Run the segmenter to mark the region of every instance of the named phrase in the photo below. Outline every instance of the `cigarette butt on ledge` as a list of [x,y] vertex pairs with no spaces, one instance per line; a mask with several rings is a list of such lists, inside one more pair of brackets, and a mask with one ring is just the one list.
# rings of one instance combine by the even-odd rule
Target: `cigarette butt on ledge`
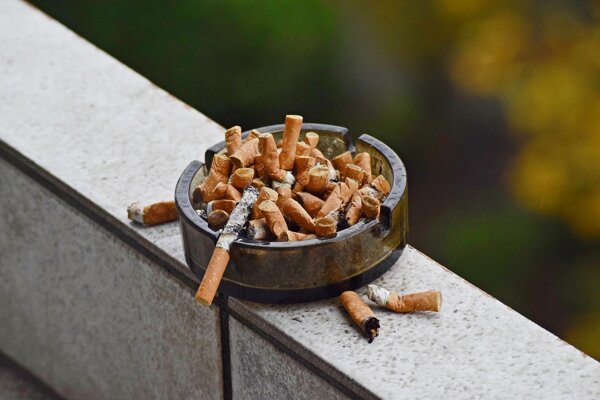
[[366,336],[369,340],[370,344],[379,333],[380,324],[374,313],[364,301],[360,297],[358,294],[352,291],[345,291],[339,297],[343,306],[354,322]]
[[375,285],[368,285],[367,291],[367,295],[370,300],[381,306],[385,307],[390,310],[400,313],[405,313],[423,311],[430,311],[437,312],[441,309],[442,299],[441,292],[432,290],[428,291],[404,295],[400,295],[397,293]]
[[176,206],[174,201],[163,201],[144,206],[139,202],[135,202],[127,208],[128,216],[129,219],[135,222],[146,225],[152,225],[164,223],[176,220],[177,216]]

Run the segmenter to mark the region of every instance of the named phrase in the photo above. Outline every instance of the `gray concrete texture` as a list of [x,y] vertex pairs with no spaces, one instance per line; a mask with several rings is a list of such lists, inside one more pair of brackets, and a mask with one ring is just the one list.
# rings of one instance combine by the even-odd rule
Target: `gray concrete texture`
[[155,399],[178,398],[217,399],[222,397],[221,358],[218,312],[216,308],[198,307],[193,298],[193,291],[159,267],[150,263],[105,230],[81,215],[4,161],[0,160],[0,252],[0,349],[50,385],[64,397],[74,399]]

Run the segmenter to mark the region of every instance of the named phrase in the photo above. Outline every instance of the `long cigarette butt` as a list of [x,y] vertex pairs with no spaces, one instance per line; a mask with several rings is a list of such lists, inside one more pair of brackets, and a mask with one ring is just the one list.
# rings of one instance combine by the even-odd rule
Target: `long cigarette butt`
[[303,230],[309,233],[315,232],[315,224],[313,220],[306,210],[296,201],[289,197],[284,197],[280,195],[279,200],[280,204],[278,204],[284,216],[285,216],[290,220],[296,223]]
[[338,170],[343,173],[345,171],[346,165],[350,164],[354,164],[353,163],[352,155],[350,151],[347,151],[333,158],[331,161],[334,167]]
[[229,218],[229,214],[225,211],[221,210],[214,210],[207,216],[207,221],[210,228],[216,231],[223,229],[227,222]]
[[337,222],[334,218],[330,217],[322,217],[318,218],[314,221],[315,225],[315,232],[317,236],[322,237],[326,237],[334,235],[337,231]]
[[279,154],[272,134],[268,133],[263,133],[259,137],[261,160],[266,173],[271,179],[279,181],[283,179],[286,173],[286,171],[280,167]]
[[258,140],[259,139],[256,138],[243,142],[239,148],[231,155],[231,160],[235,168],[241,168],[250,166],[254,161],[255,157],[259,154],[259,145]]
[[251,185],[252,181],[254,178],[254,169],[250,168],[240,168],[235,170],[231,176],[231,183],[237,190],[242,191],[246,186]]
[[345,291],[339,297],[343,306],[349,314],[353,321],[367,337],[370,344],[377,335],[378,337],[380,325],[378,320],[373,312],[365,302],[353,291]]
[[365,173],[365,171],[360,167],[356,165],[352,164],[347,164],[345,168],[343,173],[344,177],[347,177],[355,180],[361,183],[364,181]]
[[270,200],[265,200],[257,207],[263,214],[268,226],[269,230],[277,237],[284,231],[288,230],[288,228],[282,213],[274,202]]
[[195,297],[198,302],[208,305],[212,304],[213,300],[226,268],[230,258],[229,251],[221,247],[215,247],[213,254],[207,267],[205,273]]
[[226,146],[228,155],[232,155],[242,144],[241,131],[241,126],[234,126],[226,130],[225,135]]
[[370,300],[395,312],[404,313],[422,311],[430,311],[437,312],[441,309],[442,299],[441,292],[432,290],[428,291],[404,295],[400,295],[397,293],[375,285],[368,285],[368,291],[367,295]]
[[368,219],[374,219],[378,218],[380,210],[380,201],[375,198],[371,196],[362,196],[362,214]]
[[328,197],[320,211],[318,212],[317,217],[323,217],[327,216],[332,213],[339,211],[342,206],[343,200],[341,193],[341,189],[339,184],[336,184],[332,192]]
[[297,192],[296,195],[297,200],[308,213],[311,217],[315,218],[323,206],[325,202],[321,199],[309,193],[303,192]]
[[140,202],[136,202],[130,205],[127,210],[129,219],[136,222],[147,225],[153,225],[173,221],[177,219],[177,213],[175,203],[174,201],[165,201],[152,204],[144,207]]
[[307,185],[305,186],[305,190],[313,194],[321,194],[325,192],[327,188],[329,181],[329,167],[322,165],[318,165],[310,169],[309,175],[309,179]]
[[252,219],[258,219],[263,218],[262,212],[260,211],[258,207],[262,202],[266,200],[270,200],[276,202],[278,199],[278,193],[274,190],[270,188],[265,186],[266,187],[261,188],[258,195],[257,200],[253,207],[252,214]]
[[296,147],[300,133],[303,119],[302,116],[296,115],[286,115],[283,137],[282,150],[279,156],[279,163],[281,168],[289,171],[293,169],[295,154],[296,156]]
[[372,181],[371,162],[371,157],[369,153],[365,152],[362,152],[355,155],[354,159],[354,163],[365,171],[365,175],[364,182],[368,183]]
[[264,218],[260,218],[262,219],[258,219],[250,221],[246,231],[248,238],[254,240],[268,240],[273,237]]
[[309,145],[312,149],[316,148],[319,142],[320,136],[316,133],[311,131],[306,133],[304,138],[304,142]]

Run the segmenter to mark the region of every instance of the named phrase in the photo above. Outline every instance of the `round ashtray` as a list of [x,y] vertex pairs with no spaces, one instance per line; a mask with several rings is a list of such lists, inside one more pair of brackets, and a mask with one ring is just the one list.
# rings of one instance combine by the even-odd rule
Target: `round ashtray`
[[[363,220],[329,238],[319,238],[293,242],[267,242],[250,240],[241,237],[232,244],[230,251],[231,258],[218,290],[227,295],[246,300],[269,303],[288,303],[309,301],[336,296],[347,290],[353,290],[372,282],[392,266],[399,257],[406,244],[408,229],[408,200],[406,170],[398,155],[382,142],[368,135],[361,135],[354,146],[346,128],[322,124],[303,123],[300,139],[308,132],[316,132],[321,136],[318,147],[329,160],[346,151],[369,152],[373,175],[383,175],[391,184],[391,191],[382,204],[379,219],[367,221]],[[206,165],[199,161],[192,161],[182,174],[176,186],[175,196],[187,265],[201,279],[212,255],[219,233],[209,228],[208,223],[196,213],[192,198],[193,189],[206,178],[214,155],[225,150],[225,143],[221,142],[207,150],[205,155]],[[282,137],[284,124],[257,128],[260,133],[272,133],[277,141]],[[249,135],[249,130],[242,137]]]

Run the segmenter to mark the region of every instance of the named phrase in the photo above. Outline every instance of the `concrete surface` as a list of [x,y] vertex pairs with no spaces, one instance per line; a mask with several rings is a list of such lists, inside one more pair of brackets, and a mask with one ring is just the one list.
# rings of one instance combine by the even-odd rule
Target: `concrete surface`
[[11,360],[0,354],[0,400],[61,400],[61,398],[48,387]]

